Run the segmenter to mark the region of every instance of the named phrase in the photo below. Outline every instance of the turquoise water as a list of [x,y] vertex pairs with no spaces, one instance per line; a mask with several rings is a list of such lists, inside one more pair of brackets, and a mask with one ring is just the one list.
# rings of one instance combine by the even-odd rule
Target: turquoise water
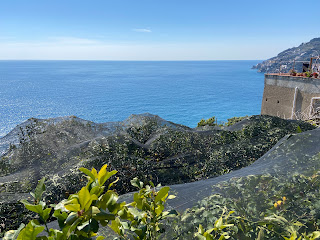
[[147,62],[139,61],[0,61],[0,136],[4,135],[18,124],[32,117],[39,118],[45,118],[70,115],[75,115],[81,118],[98,122],[118,121],[123,120],[131,114],[143,113],[147,112],[158,115],[164,119],[189,126],[194,127],[201,118],[217,117],[219,121],[224,121],[228,118],[235,116],[251,115],[260,113],[264,75],[250,68],[260,61],[151,61]]

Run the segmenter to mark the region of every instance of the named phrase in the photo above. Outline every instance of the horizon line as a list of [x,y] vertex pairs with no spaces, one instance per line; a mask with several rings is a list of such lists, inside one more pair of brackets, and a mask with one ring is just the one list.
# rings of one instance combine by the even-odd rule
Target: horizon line
[[129,61],[144,62],[148,61],[152,62],[161,61],[171,62],[178,61],[264,61],[267,59],[221,59],[203,60],[110,60],[104,59],[106,60],[96,59],[0,59],[0,61],[119,61],[117,62],[124,61]]

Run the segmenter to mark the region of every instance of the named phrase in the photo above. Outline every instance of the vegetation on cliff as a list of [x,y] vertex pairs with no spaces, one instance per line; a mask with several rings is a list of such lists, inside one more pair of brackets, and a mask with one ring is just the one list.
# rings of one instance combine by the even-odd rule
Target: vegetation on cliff
[[301,61],[309,62],[311,57],[319,56],[320,52],[320,38],[315,38],[310,41],[306,43],[303,43],[297,47],[290,48],[280,53],[276,56],[262,62],[253,67],[254,69],[258,69],[259,72],[272,73],[279,72],[280,66],[283,65],[287,65],[286,69],[282,69],[282,72],[288,72],[293,67],[294,61],[298,61],[295,65],[295,69],[302,73],[302,65]]
[[[319,200],[320,176],[320,156],[319,147],[313,152],[317,153],[308,152],[308,147],[312,146],[313,140],[319,137],[320,131],[318,130],[312,138],[303,140],[309,143],[306,144],[301,142],[305,137],[299,136],[273,152],[273,156],[266,156],[269,162],[274,158],[273,169],[268,169],[266,174],[261,171],[257,172],[253,169],[249,167],[241,170],[242,172],[249,171],[246,176],[230,178],[230,181],[225,181],[212,185],[212,195],[201,200],[198,205],[184,212],[175,223],[169,234],[174,236],[173,239],[193,239],[192,232],[196,232],[200,223],[204,229],[211,229],[222,214],[226,214],[231,211],[234,212],[228,219],[228,224],[234,224],[227,231],[231,239],[287,239],[316,239],[306,235],[318,231],[315,236],[320,237],[320,204]],[[290,150],[290,148],[297,148],[301,152],[306,148],[305,156],[295,154],[291,155],[283,151]],[[265,158],[260,160],[259,164],[266,166]]]
[[178,218],[173,221],[172,226],[167,233],[168,239],[179,239],[183,240],[194,239],[194,233],[198,232],[199,226],[207,230],[216,228],[216,222],[223,218],[224,224],[229,227],[218,233],[214,232],[216,238],[198,238],[201,239],[217,239],[223,234],[233,240],[244,239],[316,239],[320,237],[320,221],[319,223],[320,210],[319,197],[320,177],[319,172],[310,176],[309,175],[297,174],[288,177],[280,176],[261,175],[244,177],[236,179],[234,181],[218,185],[213,187],[221,194],[215,194],[200,201],[198,205],[186,211]]
[[[297,172],[279,171],[274,175],[259,175],[242,177],[218,184],[213,186],[216,193],[207,198],[201,200],[198,205],[178,216],[176,210],[164,211],[166,200],[176,198],[169,194],[169,187],[165,187],[156,189],[153,184],[146,186],[136,178],[131,181],[132,185],[140,189],[134,194],[132,203],[118,202],[118,195],[110,188],[117,180],[108,184],[106,191],[104,184],[117,171],[107,172],[105,164],[98,173],[94,168],[90,170],[83,168],[79,169],[88,176],[88,184],[79,191],[60,203],[51,207],[43,201],[42,195],[45,188],[43,178],[39,183],[32,196],[34,197],[34,204],[24,200],[22,202],[26,208],[38,214],[39,218],[32,220],[26,225],[22,224],[18,230],[10,230],[5,235],[4,240],[27,239],[55,239],[59,240],[76,239],[92,239],[95,235],[100,240],[114,236],[109,234],[111,229],[122,239],[201,239],[289,239],[312,240],[320,238],[319,223],[320,208],[319,199],[320,176],[318,171],[320,164],[320,156],[319,153],[308,161],[290,160]],[[57,218],[59,225],[59,229],[49,228],[46,221],[51,217]],[[46,231],[47,236],[38,236],[42,231]],[[306,170],[301,166],[306,164],[310,167]],[[104,227],[99,231],[100,227],[108,225],[109,231]],[[170,218],[173,219],[168,222],[164,222]]]
[[[111,188],[117,180],[108,184],[108,189],[105,185],[109,178],[116,174],[116,171],[106,171],[107,165],[104,165],[99,172],[93,167],[91,171],[85,168],[80,168],[80,171],[86,174],[88,181],[87,185],[83,187],[76,193],[69,196],[68,200],[64,200],[55,205],[50,205],[45,202],[42,196],[45,190],[44,178],[40,180],[35,190],[31,195],[33,196],[33,204],[26,200],[20,200],[27,209],[37,214],[37,219],[30,220],[27,225],[23,224],[16,230],[10,230],[5,233],[4,240],[89,240],[96,237],[100,226],[108,226],[123,239],[157,239],[163,229],[162,225],[162,221],[166,219],[177,215],[176,211],[164,211],[164,205],[168,199],[174,198],[174,195],[168,195],[169,187],[163,187],[158,192],[153,184],[144,186],[144,184],[136,178],[131,181],[132,185],[138,188],[140,191],[134,194],[134,198],[132,203],[118,202],[118,195]],[[47,223],[50,218],[54,218],[58,221],[59,229],[49,228]],[[98,236],[97,240],[106,239],[102,236]],[[42,235],[44,231],[46,235]]]
[[76,170],[81,167],[100,169],[105,163],[113,170],[117,170],[120,179],[114,187],[119,194],[134,190],[130,181],[137,176],[143,183],[152,180],[156,184],[160,183],[165,184],[183,183],[220,175],[249,165],[265,153],[285,135],[307,130],[314,129],[312,125],[298,121],[290,121],[268,116],[252,116],[222,130],[212,129],[192,129],[166,121],[154,115],[136,115],[121,123],[103,124],[98,124],[72,117],[57,121],[31,119],[27,125],[18,129],[18,142],[0,142],[1,146],[8,145],[8,150],[2,156],[0,162],[0,189],[0,218],[2,230],[17,226],[31,216],[17,201],[22,198],[26,198],[28,192],[36,186],[37,181],[43,177],[47,179],[46,184],[47,188],[46,201],[50,203],[56,203],[81,189],[85,177]]

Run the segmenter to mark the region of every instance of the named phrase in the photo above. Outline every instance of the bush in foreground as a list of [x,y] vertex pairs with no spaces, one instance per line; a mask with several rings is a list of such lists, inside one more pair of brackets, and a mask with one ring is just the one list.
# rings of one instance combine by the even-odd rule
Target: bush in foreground
[[[179,217],[176,211],[165,211],[165,202],[175,197],[168,194],[169,187],[156,188],[153,184],[145,185],[136,178],[131,181],[132,185],[138,188],[139,192],[134,193],[132,202],[128,204],[124,202],[118,203],[118,195],[110,188],[117,180],[109,184],[106,190],[104,184],[116,171],[107,172],[105,164],[99,172],[83,168],[79,169],[88,176],[88,184],[78,192],[54,206],[48,206],[43,200],[42,194],[45,190],[44,179],[40,180],[33,194],[34,202],[22,201],[26,208],[38,214],[39,218],[31,220],[27,225],[21,225],[19,229],[8,231],[3,239],[48,240],[88,240],[95,237],[99,240],[106,239],[102,236],[97,236],[100,226],[107,226],[111,229],[122,239],[181,239],[185,240],[190,239],[210,240],[215,239],[258,239],[312,240],[320,238],[320,192],[320,174],[311,169],[308,174],[295,174],[291,176],[278,176],[262,175],[237,178],[232,181],[215,186],[214,192],[221,192],[201,201],[198,206],[188,210]],[[52,216],[58,220],[59,229],[49,229],[47,223]],[[169,224],[165,225],[163,220],[169,220]]]
[[[40,180],[35,190],[32,194],[34,201],[32,204],[25,200],[21,201],[27,209],[38,214],[39,219],[33,219],[25,226],[23,223],[18,230],[11,230],[6,233],[4,237],[5,240],[13,239],[22,240],[77,240],[86,240],[91,239],[97,235],[100,226],[108,226],[123,239],[156,239],[162,230],[162,221],[166,219],[177,215],[177,211],[164,211],[164,205],[167,199],[173,199],[174,195],[168,195],[169,187],[163,187],[158,192],[153,184],[146,186],[136,178],[132,180],[132,185],[138,187],[139,191],[134,194],[134,202],[127,204],[125,202],[117,203],[118,195],[110,188],[117,180],[109,184],[106,190],[104,184],[111,176],[115,175],[117,171],[108,172],[106,169],[107,165],[104,165],[98,173],[94,167],[91,171],[85,168],[80,168],[80,170],[87,175],[88,181],[87,185],[78,192],[69,196],[68,200],[64,200],[54,206],[48,206],[43,200],[43,192],[45,191],[44,178]],[[48,229],[48,219],[52,216],[57,219],[59,224],[59,229]],[[102,236],[97,236],[97,240],[106,239]]]

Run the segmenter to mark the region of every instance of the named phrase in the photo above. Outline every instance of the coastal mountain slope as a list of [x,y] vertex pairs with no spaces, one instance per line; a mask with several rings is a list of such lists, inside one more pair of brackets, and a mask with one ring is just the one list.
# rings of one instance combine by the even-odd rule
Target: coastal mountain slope
[[99,169],[103,165],[107,163],[110,170],[116,169],[119,180],[114,188],[120,193],[125,193],[134,190],[129,181],[135,177],[147,182],[151,179],[154,183],[171,184],[186,183],[221,175],[248,166],[254,162],[269,150],[283,137],[288,134],[314,129],[315,127],[307,123],[293,120],[286,120],[269,116],[251,116],[236,124],[223,130],[212,127],[197,128],[193,129],[167,121],[155,115],[145,114],[132,116],[122,122],[104,123],[94,123],[73,116],[69,117],[50,119],[31,119],[16,128],[6,136],[0,139],[1,156],[0,161],[0,229],[15,228],[30,215],[18,202],[22,198],[27,198],[39,179],[46,177],[47,194],[45,198],[53,204],[79,190],[83,186],[85,178],[78,169],[82,167]]
[[280,53],[276,56],[262,62],[254,66],[253,65],[253,69],[257,69],[259,73],[260,72],[269,73],[275,73],[279,71],[281,65],[286,65],[287,67],[280,72],[286,72],[293,68],[294,61],[296,61],[295,65],[295,69],[300,72],[302,71],[302,61],[309,62],[311,57],[318,56],[320,55],[320,38],[315,38],[310,41],[306,43],[303,43],[297,47],[290,48]]

